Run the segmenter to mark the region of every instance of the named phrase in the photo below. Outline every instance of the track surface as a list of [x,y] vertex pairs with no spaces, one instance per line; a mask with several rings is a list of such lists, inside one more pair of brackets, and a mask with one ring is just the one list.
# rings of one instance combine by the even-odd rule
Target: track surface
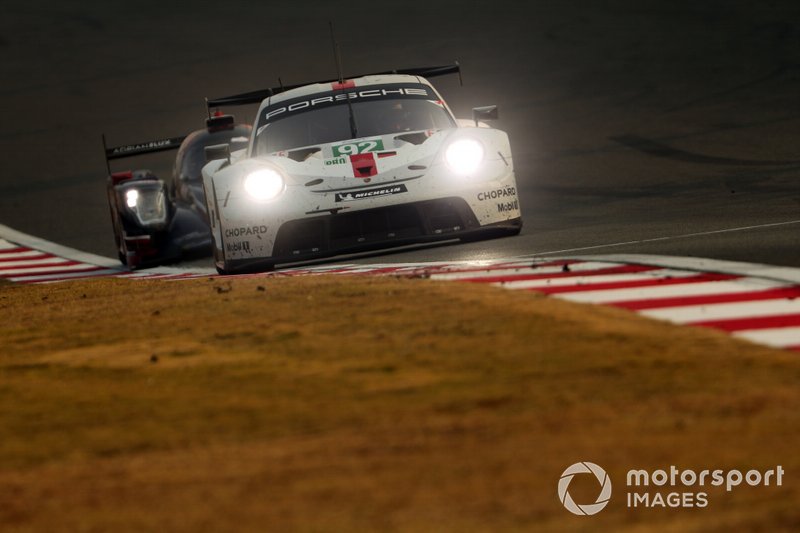
[[[284,269],[277,272],[234,277],[299,276],[318,274],[369,276],[421,277],[442,280],[489,284],[512,290],[532,291],[571,301],[620,307],[649,317],[679,324],[714,328],[744,339],[774,347],[800,351],[800,269],[747,263],[646,255],[594,255],[585,257],[542,259],[516,257],[485,261],[325,265],[309,268]],[[107,277],[150,280],[155,279],[177,281],[213,275],[213,269],[161,267],[132,272],[123,268],[113,260],[67,248],[16,232],[0,225],[0,280],[23,284],[49,283]]]
[[[124,7],[98,2],[27,2],[4,7],[0,26],[0,108],[5,119],[0,138],[4,164],[0,177],[0,222],[69,246],[112,257],[114,253],[104,190],[104,169],[99,136],[104,130],[115,144],[184,133],[203,124],[202,98],[274,85],[278,76],[287,84],[333,75],[327,20],[336,21],[347,72],[462,61],[465,87],[452,78],[436,82],[458,114],[467,117],[472,106],[499,103],[502,113],[498,126],[511,135],[526,226],[520,237],[464,245],[425,248],[382,256],[381,261],[469,260],[537,253],[658,253],[800,266],[800,8],[796,2],[711,2],[677,4],[668,1],[456,2],[378,4],[313,2],[295,4],[235,2],[194,5],[190,11],[169,3],[143,1]],[[167,172],[170,156],[133,163]],[[239,118],[250,120],[253,109],[239,109]]]

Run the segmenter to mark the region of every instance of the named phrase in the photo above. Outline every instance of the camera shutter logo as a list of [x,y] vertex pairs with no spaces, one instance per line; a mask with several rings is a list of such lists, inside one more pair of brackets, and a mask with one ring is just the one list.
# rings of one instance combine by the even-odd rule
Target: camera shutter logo
[[[604,469],[594,463],[588,462],[583,462],[570,465],[562,474],[558,486],[558,494],[561,502],[567,510],[574,514],[584,516],[597,514],[607,505],[611,497],[612,487],[610,479]],[[576,504],[567,490],[573,478],[577,474],[594,474],[598,482],[601,486],[601,490],[595,502],[590,504]]]

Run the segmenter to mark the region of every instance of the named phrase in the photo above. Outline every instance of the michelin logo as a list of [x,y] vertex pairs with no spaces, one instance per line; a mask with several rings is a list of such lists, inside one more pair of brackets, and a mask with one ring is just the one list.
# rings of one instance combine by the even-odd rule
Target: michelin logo
[[407,192],[406,186],[401,184],[392,186],[362,190],[346,193],[336,193],[335,200],[337,202],[347,202],[383,196],[403,193]]

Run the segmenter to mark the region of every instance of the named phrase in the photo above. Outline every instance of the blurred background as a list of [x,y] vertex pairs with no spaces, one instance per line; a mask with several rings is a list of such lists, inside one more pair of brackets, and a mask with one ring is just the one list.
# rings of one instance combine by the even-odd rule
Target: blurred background
[[[455,76],[433,80],[457,114],[467,118],[473,106],[499,104],[499,126],[511,137],[526,227],[518,238],[396,255],[397,260],[478,258],[591,248],[587,251],[683,254],[800,266],[800,4],[789,1],[559,1],[307,2],[166,3],[145,0],[134,3],[33,1],[6,3],[0,23],[0,107],[2,111],[0,193],[0,224],[103,255],[115,255],[105,195],[105,172],[100,135],[104,132],[112,145],[184,134],[204,126],[204,99],[276,85],[279,75],[286,84],[336,77],[327,21],[335,23],[346,73],[461,62],[464,87]],[[168,174],[173,154],[120,162],[113,168],[144,167]],[[241,120],[252,121],[254,107],[230,110]]]

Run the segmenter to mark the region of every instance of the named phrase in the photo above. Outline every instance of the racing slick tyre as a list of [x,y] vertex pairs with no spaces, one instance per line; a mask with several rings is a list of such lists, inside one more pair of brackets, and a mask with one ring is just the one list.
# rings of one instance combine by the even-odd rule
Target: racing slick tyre
[[519,235],[522,228],[522,224],[520,221],[519,225],[511,227],[499,227],[477,233],[467,235],[460,237],[460,241],[465,243],[482,241],[500,237],[509,237]]
[[270,272],[275,270],[275,263],[263,263],[253,267],[247,267],[236,269],[232,269],[215,265],[216,270],[219,275],[253,274],[254,273]]

